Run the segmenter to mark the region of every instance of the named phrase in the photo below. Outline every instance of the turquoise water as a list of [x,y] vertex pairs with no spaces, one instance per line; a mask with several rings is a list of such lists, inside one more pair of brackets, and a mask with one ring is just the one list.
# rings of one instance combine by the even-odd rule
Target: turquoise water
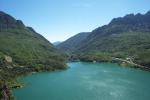
[[135,69],[122,67],[116,64],[106,63],[91,63],[79,62],[76,62],[67,64],[71,67],[68,70],[52,72],[48,72],[38,73],[28,76],[21,78],[20,81],[26,83],[27,85],[26,87],[18,89],[13,90],[13,93],[16,98],[16,100],[150,100],[150,73],[148,72],[143,71]]

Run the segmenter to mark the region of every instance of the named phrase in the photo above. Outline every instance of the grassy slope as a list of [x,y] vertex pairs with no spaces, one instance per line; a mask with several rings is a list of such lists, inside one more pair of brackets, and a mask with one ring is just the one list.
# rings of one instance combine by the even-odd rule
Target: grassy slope
[[[4,12],[0,11],[0,100],[2,96],[2,95],[6,94],[9,96],[11,95],[8,93],[2,93],[2,90],[4,90],[8,92],[6,89],[6,86],[8,86],[8,90],[9,89],[14,86],[15,82],[17,76],[23,75],[30,72],[35,71],[46,71],[58,69],[62,69],[66,68],[66,66],[64,58],[61,53],[59,53],[57,49],[47,40],[42,36],[34,31],[31,27],[26,27],[21,20],[17,20],[13,17],[11,15],[7,14]],[[13,62],[9,62],[6,58],[12,58]],[[4,96],[2,97],[6,97],[8,96]]]
[[[81,42],[79,44],[76,40],[76,43],[78,43],[74,48],[70,50],[71,47],[68,47],[66,51],[68,50],[74,54],[75,54],[75,58],[77,58],[76,53],[80,58],[84,58],[85,61],[87,57],[88,61],[89,60],[93,59],[106,60],[110,58],[111,57],[118,57],[124,59],[128,58],[132,59],[136,63],[148,66],[150,66],[150,11],[145,14],[139,14],[133,15],[135,14],[129,14],[123,17],[114,18],[108,25],[105,25],[97,28],[90,33],[90,35]],[[66,45],[65,45],[60,48],[63,49],[64,49]],[[72,55],[71,58],[73,58]]]
[[[11,87],[17,86],[16,79],[17,77],[28,73],[34,71],[49,71],[57,69],[62,69],[66,68],[66,66],[64,62],[64,57],[59,53],[55,47],[44,38],[40,35],[26,28],[24,29],[10,29],[6,31],[1,31],[0,34],[0,88],[4,87],[2,86],[4,85],[8,86],[8,89],[11,89]],[[11,64],[5,64],[4,61],[4,56],[6,55],[12,57],[13,61],[13,63]],[[0,98],[2,98],[1,91],[0,89]],[[7,93],[8,96],[12,95],[10,94],[12,93]],[[10,66],[14,68],[9,68]],[[13,97],[10,98],[13,99]],[[20,66],[25,66],[23,67]]]
[[77,48],[76,52],[86,52],[85,54],[87,55],[92,53],[94,57],[94,55],[100,54],[104,56],[106,54],[113,57],[117,57],[125,59],[128,57],[132,58],[135,63],[136,61],[136,63],[149,66],[150,64],[150,33],[138,32],[125,32],[127,33],[113,34],[107,36],[103,36],[97,39],[90,40],[88,39],[83,42],[83,44],[79,44],[78,49]]
[[[63,64],[63,57],[60,57],[60,56],[56,49],[45,39],[42,36],[27,29],[14,29],[12,30],[0,32],[0,52],[1,52],[12,57],[14,62],[21,65],[31,65],[38,64],[49,65],[49,67],[62,67],[59,65],[59,61]],[[59,66],[55,66],[55,62],[57,65]],[[64,66],[62,64],[62,66],[63,68]]]

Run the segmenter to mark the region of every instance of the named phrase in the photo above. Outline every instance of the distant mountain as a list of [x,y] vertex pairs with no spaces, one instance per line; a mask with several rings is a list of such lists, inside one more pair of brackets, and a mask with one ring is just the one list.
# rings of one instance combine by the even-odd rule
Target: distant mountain
[[32,67],[40,65],[41,67],[41,69],[52,69],[63,68],[64,66],[63,57],[61,57],[61,55],[53,45],[41,35],[36,32],[32,27],[26,27],[21,20],[17,20],[13,17],[1,11],[0,12],[0,58],[5,56],[5,55],[9,56],[13,59],[13,63],[18,65]]
[[82,32],[80,33],[79,33],[76,35],[70,38],[63,42],[58,45],[57,44],[57,48],[58,48],[63,51],[66,52],[70,52],[74,51],[77,47],[77,45],[81,43],[83,40],[87,38],[87,36],[91,33],[89,32]]
[[56,46],[60,44],[61,43],[63,43],[61,41],[60,41],[53,42],[53,45]]
[[[89,34],[86,38],[82,39],[82,42],[77,42],[81,40],[77,38],[76,37],[75,41],[72,41],[72,37],[69,39],[67,39],[71,41],[64,41],[66,42],[60,44],[59,49],[62,49],[66,51],[72,52],[78,54],[86,54],[97,55],[106,56],[106,54],[112,57],[120,57],[125,59],[128,58],[132,58],[133,61],[139,64],[143,65],[150,66],[150,11],[143,15],[141,14],[135,14],[137,15],[131,14],[127,15],[123,17],[115,18],[107,25],[105,25],[94,30]],[[72,42],[77,44],[74,45],[76,46],[72,45]],[[68,44],[70,44],[71,42],[71,45]],[[91,57],[93,56],[88,56]]]

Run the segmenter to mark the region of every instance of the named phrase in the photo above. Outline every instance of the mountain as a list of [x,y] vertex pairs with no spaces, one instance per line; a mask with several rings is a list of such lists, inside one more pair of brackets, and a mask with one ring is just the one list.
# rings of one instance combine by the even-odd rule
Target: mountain
[[58,45],[57,44],[57,48],[65,52],[69,52],[69,53],[73,51],[73,50],[77,48],[77,45],[81,43],[83,40],[87,38],[87,36],[91,33],[89,32],[82,32],[80,33],[79,33],[76,35],[70,38],[63,42]]
[[[129,58],[136,63],[139,64],[147,66],[150,66],[150,11],[143,15],[141,14],[135,14],[137,15],[131,14],[129,14],[123,17],[115,18],[107,25],[105,25],[94,30],[81,42],[75,42],[77,43],[75,47],[73,49],[72,46],[67,45],[59,46],[59,49],[64,49],[62,50],[68,51],[68,50],[76,54],[78,54],[84,56],[83,59],[86,55],[90,60],[91,58],[93,59],[97,57],[101,59],[99,60],[105,60],[110,57],[117,57],[125,59]],[[66,44],[74,41],[65,41],[65,43]],[[64,44],[64,43],[59,44],[61,45]],[[78,41],[77,37],[76,40],[77,41]],[[68,39],[69,40],[72,38]]]
[[41,35],[35,31],[32,27],[26,27],[24,24],[21,20],[17,20],[13,17],[12,16],[1,11],[0,12],[0,99],[5,99],[9,97],[9,100],[13,99],[12,98],[11,94],[10,89],[13,88],[21,87],[21,85],[16,82],[16,78],[21,75],[27,74],[27,73],[35,71],[51,71],[57,69],[65,69],[66,67],[64,56],[47,40]]
[[57,41],[52,44],[55,46],[56,46],[60,44],[61,42],[62,41]]
[[59,68],[64,67],[63,58],[62,58],[60,53],[58,53],[57,49],[47,40],[41,35],[36,32],[32,27],[26,27],[21,20],[17,20],[11,16],[3,12],[0,12],[0,51],[1,55],[6,55],[12,57],[14,63],[24,66],[33,66],[38,65],[47,67],[47,69]]
[[66,67],[65,60],[62,54],[47,40],[41,35],[35,31],[32,27],[26,27],[21,20],[17,20],[13,17],[1,11],[0,12],[0,99],[5,98],[10,98],[11,92],[8,90],[14,87],[20,87],[17,82],[16,84],[16,78],[21,75],[23,75],[30,72],[37,71],[51,71],[57,69],[65,69]]

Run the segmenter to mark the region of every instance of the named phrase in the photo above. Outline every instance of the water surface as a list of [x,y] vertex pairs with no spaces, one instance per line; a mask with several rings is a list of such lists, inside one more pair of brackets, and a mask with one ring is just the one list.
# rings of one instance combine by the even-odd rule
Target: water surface
[[26,83],[27,85],[26,87],[18,89],[13,90],[13,93],[17,100],[150,100],[150,73],[148,72],[143,71],[135,69],[122,67],[116,64],[108,63],[92,63],[78,62],[74,62],[72,63],[67,63],[70,67],[68,70],[52,72],[48,72],[38,73],[28,76],[21,78],[20,81]]

